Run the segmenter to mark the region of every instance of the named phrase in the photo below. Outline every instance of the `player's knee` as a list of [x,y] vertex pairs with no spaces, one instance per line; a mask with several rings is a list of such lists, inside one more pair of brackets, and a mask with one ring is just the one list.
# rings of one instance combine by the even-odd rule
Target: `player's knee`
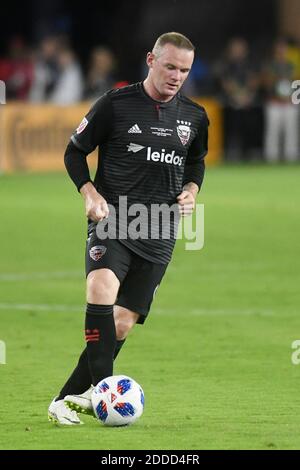
[[119,282],[117,278],[113,272],[107,269],[97,270],[90,272],[87,279],[87,302],[95,304],[114,304],[119,286]]
[[120,318],[115,320],[116,334],[117,340],[121,340],[126,338],[130,330],[131,330],[135,323],[131,318]]
[[129,332],[137,322],[140,315],[123,307],[115,306],[114,309],[114,318],[116,329],[116,335],[118,340],[125,339]]

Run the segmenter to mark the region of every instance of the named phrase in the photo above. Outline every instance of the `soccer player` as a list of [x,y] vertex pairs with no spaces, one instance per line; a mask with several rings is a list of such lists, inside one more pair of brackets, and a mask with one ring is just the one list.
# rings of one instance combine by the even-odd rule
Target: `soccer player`
[[[152,51],[147,54],[148,76],[143,82],[107,92],[96,102],[72,136],[65,153],[65,164],[71,178],[84,199],[88,226],[88,235],[86,249],[87,301],[85,323],[86,347],[82,353],[75,369],[57,397],[51,403],[48,412],[49,418],[62,424],[75,425],[82,423],[76,412],[91,413],[91,386],[95,386],[100,380],[113,374],[113,362],[120,350],[129,332],[136,323],[144,323],[150,309],[154,294],[164,275],[171,258],[176,236],[172,229],[169,237],[163,237],[159,228],[159,237],[148,237],[124,236],[124,223],[117,222],[117,235],[99,238],[98,228],[112,217],[114,211],[117,216],[124,216],[119,196],[127,197],[127,208],[135,204],[142,204],[149,209],[156,205],[176,205],[183,216],[191,214],[195,206],[196,196],[202,184],[204,173],[204,158],[207,152],[208,118],[203,108],[180,94],[180,90],[191,69],[194,57],[194,46],[187,37],[175,32],[162,34],[157,40]],[[98,168],[94,181],[91,181],[86,156],[99,146]],[[130,216],[126,225],[134,219]]]

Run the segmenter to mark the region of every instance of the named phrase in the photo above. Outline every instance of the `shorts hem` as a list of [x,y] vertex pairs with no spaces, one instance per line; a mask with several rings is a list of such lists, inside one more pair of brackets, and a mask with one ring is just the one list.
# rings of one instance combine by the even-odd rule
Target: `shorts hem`
[[143,324],[148,316],[149,312],[142,308],[137,308],[125,302],[120,301],[116,301],[115,305],[118,306],[129,309],[135,313],[139,314],[139,318],[137,322],[137,324]]
[[115,268],[103,266],[101,267],[96,267],[91,269],[87,272],[86,273],[86,280],[88,276],[91,272],[92,272],[96,270],[107,269],[112,271],[115,275],[119,281],[121,286],[121,284],[125,278],[121,276],[116,272]]

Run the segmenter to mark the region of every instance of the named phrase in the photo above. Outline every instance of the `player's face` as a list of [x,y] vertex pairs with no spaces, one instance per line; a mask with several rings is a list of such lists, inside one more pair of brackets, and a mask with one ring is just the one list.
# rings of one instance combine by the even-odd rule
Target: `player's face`
[[166,44],[162,49],[160,54],[157,58],[153,53],[148,53],[147,62],[150,69],[150,73],[152,84],[155,90],[160,97],[161,100],[170,100],[181,88],[188,75],[192,65],[194,57],[194,52],[186,49],[181,49],[171,44]]

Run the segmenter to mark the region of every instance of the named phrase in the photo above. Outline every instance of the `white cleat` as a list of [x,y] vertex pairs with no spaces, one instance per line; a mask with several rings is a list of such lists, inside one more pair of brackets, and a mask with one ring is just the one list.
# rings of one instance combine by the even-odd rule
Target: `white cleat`
[[91,394],[93,389],[92,385],[87,391],[82,394],[78,395],[67,395],[64,399],[65,404],[72,410],[76,412],[90,415],[94,416],[94,413],[91,398]]
[[48,409],[48,419],[53,422],[57,424],[66,425],[75,425],[84,424],[80,420],[76,412],[71,410],[65,404],[64,400],[55,401],[55,398],[51,403]]

